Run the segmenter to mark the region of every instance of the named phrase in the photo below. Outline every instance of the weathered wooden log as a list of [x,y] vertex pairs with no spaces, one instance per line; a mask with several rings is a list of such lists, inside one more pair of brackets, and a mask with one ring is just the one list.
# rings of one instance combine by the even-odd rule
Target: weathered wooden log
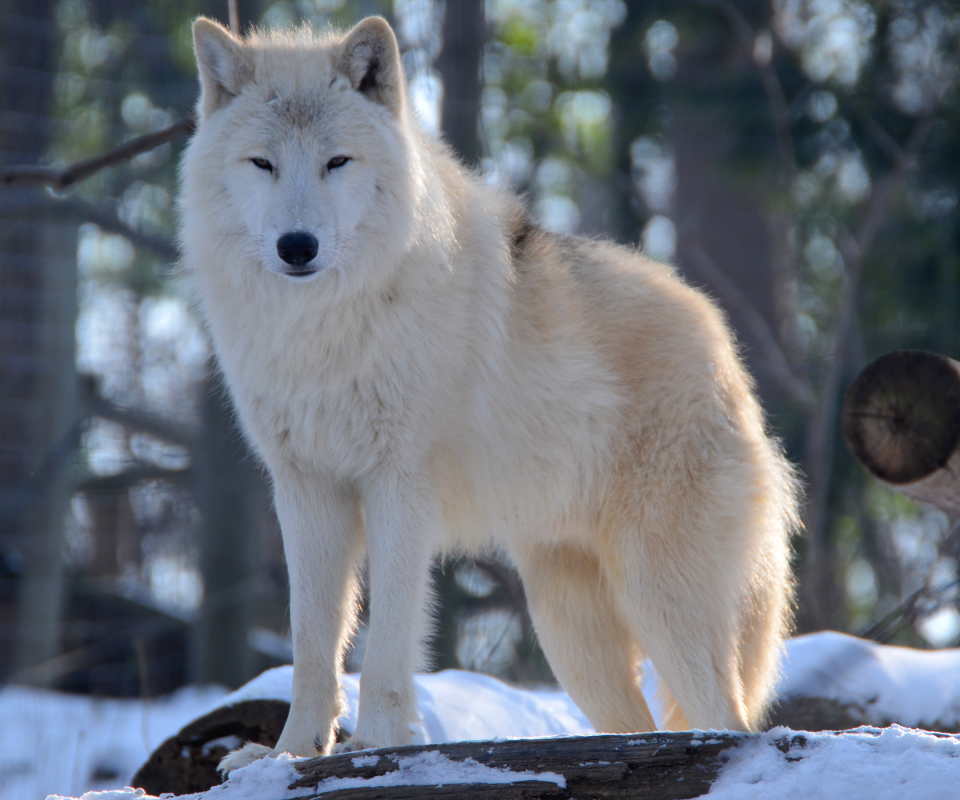
[[[456,798],[460,800],[592,797],[600,800],[641,796],[654,800],[695,797],[707,792],[720,766],[719,753],[741,741],[742,735],[683,732],[664,732],[614,736],[607,735],[409,746],[339,755],[300,762],[295,766],[302,776],[291,788],[313,787],[330,778],[368,779],[405,769],[412,761],[429,756],[431,769],[463,766],[522,773],[507,783],[471,783],[347,788],[321,792],[326,800],[372,800],[376,798],[399,800]],[[220,708],[187,726],[159,747],[130,783],[154,796],[163,793],[183,794],[205,791],[221,782],[216,767],[220,758],[244,739],[274,746],[289,710],[287,702],[258,699]]]
[[[671,800],[697,797],[708,791],[722,764],[720,753],[746,739],[743,734],[688,732],[668,732],[625,735],[604,735],[430,745],[415,745],[319,758],[295,764],[302,777],[288,788],[318,788],[317,797],[330,800],[518,800],[578,798]],[[397,785],[339,787],[337,778],[367,781],[399,771]],[[435,775],[447,775],[442,784],[417,785],[416,768],[421,763]],[[484,773],[474,782],[456,779],[457,768],[463,768]],[[483,782],[494,771],[509,782]],[[784,747],[791,748],[791,738],[787,737]]]
[[[814,734],[786,730],[780,735],[693,731],[476,742],[442,745],[419,745],[358,752],[299,762],[294,765],[302,777],[288,786],[288,790],[314,790],[307,800],[567,800],[635,800],[669,800],[698,797],[709,792],[734,747],[776,747],[789,763],[799,761],[821,748],[808,746],[812,736],[822,745],[823,737],[880,736],[878,728],[852,731],[826,731]],[[950,733],[927,733],[931,736],[956,740]]]
[[843,412],[843,433],[851,453],[876,478],[913,500],[930,505],[960,520],[960,363],[943,356],[923,351],[892,351],[873,361],[861,373],[848,390]]

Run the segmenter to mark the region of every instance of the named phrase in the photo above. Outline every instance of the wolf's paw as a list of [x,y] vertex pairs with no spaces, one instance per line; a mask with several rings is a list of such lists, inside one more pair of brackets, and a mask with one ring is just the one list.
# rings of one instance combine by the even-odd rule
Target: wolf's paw
[[363,750],[373,749],[377,749],[383,746],[382,744],[364,739],[358,739],[354,737],[345,742],[338,743],[334,745],[331,754],[335,754],[355,752]]
[[244,746],[229,753],[220,760],[218,770],[225,779],[232,771],[246,766],[264,757],[277,755],[276,751],[263,745],[248,741]]

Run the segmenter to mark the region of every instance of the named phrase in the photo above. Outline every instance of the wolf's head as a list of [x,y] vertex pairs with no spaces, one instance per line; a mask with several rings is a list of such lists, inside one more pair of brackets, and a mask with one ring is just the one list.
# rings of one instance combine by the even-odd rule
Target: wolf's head
[[202,90],[197,109],[199,125],[183,166],[183,237],[189,251],[190,237],[201,230],[239,256],[222,265],[226,269],[265,269],[277,275],[272,280],[306,281],[353,264],[382,260],[384,252],[401,249],[412,227],[416,174],[411,136],[418,135],[405,107],[403,73],[396,37],[384,19],[368,17],[344,36],[314,34],[308,28],[285,34],[254,34],[242,41],[214,21],[202,18],[194,22],[193,33]]

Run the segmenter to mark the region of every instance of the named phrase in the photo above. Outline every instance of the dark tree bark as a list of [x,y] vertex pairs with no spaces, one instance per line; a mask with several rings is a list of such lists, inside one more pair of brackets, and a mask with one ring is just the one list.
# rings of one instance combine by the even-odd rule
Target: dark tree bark
[[465,163],[475,166],[481,157],[481,146],[478,128],[481,90],[480,67],[485,38],[484,0],[459,0],[446,3],[443,26],[443,49],[437,61],[444,82],[444,96],[441,127],[445,137]]
[[[55,657],[59,648],[63,574],[62,550],[63,522],[70,495],[68,464],[76,443],[76,378],[74,364],[74,332],[76,313],[76,226],[50,221],[0,218],[0,479],[0,546],[7,556],[22,555],[23,571],[17,589],[17,642],[0,642],[0,653],[15,653],[15,666],[22,670]],[[13,0],[5,4],[0,23],[0,168],[10,164],[35,164],[43,160],[50,142],[49,118],[58,38],[51,0]]]

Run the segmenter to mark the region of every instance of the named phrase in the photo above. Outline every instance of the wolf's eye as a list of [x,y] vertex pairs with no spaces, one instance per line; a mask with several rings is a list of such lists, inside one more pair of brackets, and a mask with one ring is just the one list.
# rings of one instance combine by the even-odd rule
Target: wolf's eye
[[257,167],[261,169],[273,173],[273,165],[267,160],[262,158],[256,157],[258,158],[251,158],[250,161]]
[[336,156],[329,161],[327,165],[328,170],[332,170],[341,167],[351,160],[349,157],[343,156]]

